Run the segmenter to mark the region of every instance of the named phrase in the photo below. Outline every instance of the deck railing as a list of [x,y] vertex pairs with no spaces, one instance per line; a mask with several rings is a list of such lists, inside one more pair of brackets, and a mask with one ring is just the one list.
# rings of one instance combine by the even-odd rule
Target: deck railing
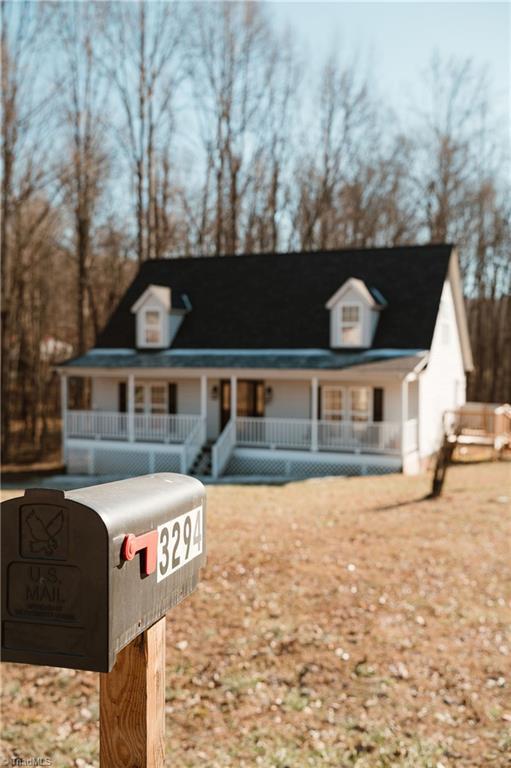
[[131,426],[128,413],[90,411],[67,411],[66,416],[66,433],[67,437],[115,440],[128,440],[131,432],[135,441],[178,443],[184,443],[190,434],[201,421],[201,417],[197,415],[145,414],[134,414]]
[[[251,447],[282,448],[308,450],[316,448],[320,450],[396,454],[400,454],[402,443],[402,425],[397,422],[377,422],[321,420],[316,423],[308,419],[255,418],[239,417],[236,421],[236,445]],[[416,444],[416,420],[405,423],[405,439],[409,445]]]

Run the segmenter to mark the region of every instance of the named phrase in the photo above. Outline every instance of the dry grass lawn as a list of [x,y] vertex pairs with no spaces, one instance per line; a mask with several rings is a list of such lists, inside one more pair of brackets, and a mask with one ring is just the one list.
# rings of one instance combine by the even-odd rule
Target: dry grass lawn
[[[209,559],[199,590],[169,615],[167,623],[167,764],[180,767],[273,766],[283,768],[331,766],[434,768],[466,766],[497,768],[511,765],[511,464],[497,463],[451,467],[442,499],[422,502],[430,478],[387,477],[317,480],[280,487],[211,487],[208,491]],[[3,668],[3,756],[50,757],[56,767],[98,765],[98,677],[93,673],[5,664]]]

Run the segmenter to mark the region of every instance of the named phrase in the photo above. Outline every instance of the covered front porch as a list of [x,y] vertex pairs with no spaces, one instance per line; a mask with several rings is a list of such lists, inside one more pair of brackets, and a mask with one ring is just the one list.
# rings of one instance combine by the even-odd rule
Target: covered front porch
[[402,466],[404,456],[417,451],[417,387],[414,377],[355,378],[355,371],[305,376],[296,372],[203,372],[158,370],[154,371],[97,373],[89,378],[87,408],[71,408],[67,374],[62,375],[62,400],[65,460],[70,470],[101,473],[106,466],[110,475],[117,466],[123,475],[135,465],[136,471],[195,471],[200,456],[205,452],[209,455],[208,472],[215,477],[238,470],[250,475],[250,465],[271,464],[271,460],[289,454],[292,466],[299,462],[317,466],[352,463],[355,456],[357,466],[369,466],[371,456],[378,463],[396,470]]

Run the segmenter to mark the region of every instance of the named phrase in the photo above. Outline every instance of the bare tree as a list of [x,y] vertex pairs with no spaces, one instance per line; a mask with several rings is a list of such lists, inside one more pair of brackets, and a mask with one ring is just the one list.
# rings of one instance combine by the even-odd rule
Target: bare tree
[[252,180],[251,172],[262,159],[262,137],[266,137],[266,130],[273,69],[276,59],[276,51],[267,19],[262,8],[255,4],[225,2],[221,4],[199,4],[195,6],[189,41],[189,69],[193,84],[203,150],[205,179],[203,189],[199,241],[204,242],[206,232],[211,232],[212,250],[216,255],[238,252],[243,228],[243,204],[247,190]]
[[2,448],[4,459],[8,457],[11,447],[12,417],[16,410],[20,395],[27,391],[23,377],[32,367],[31,351],[35,349],[26,324],[30,320],[27,305],[35,249],[52,211],[51,201],[47,194],[52,177],[51,167],[48,160],[49,107],[54,94],[42,81],[41,69],[42,39],[44,32],[44,9],[31,3],[9,3],[3,0],[1,4],[2,42],[1,58],[2,70],[2,170],[0,243],[2,254],[2,376],[1,380],[2,408]]
[[[93,253],[92,241],[96,217],[108,168],[104,115],[108,107],[108,90],[105,86],[105,81],[100,75],[94,43],[97,34],[96,19],[91,6],[86,4],[60,5],[56,21],[56,35],[63,53],[62,60],[58,61],[59,70],[64,62],[65,78],[59,90],[66,153],[61,166],[61,178],[65,193],[65,202],[70,212],[73,225],[73,246],[77,269],[76,314],[76,330],[77,334],[76,351],[81,355],[87,348],[86,322],[87,297],[91,295],[89,273],[92,265]],[[92,311],[94,327],[98,327],[94,303],[88,307]]]
[[154,3],[149,6],[140,0],[136,3],[105,3],[97,6],[104,39],[103,61],[104,71],[115,87],[120,104],[122,123],[116,127],[116,134],[130,170],[133,186],[136,221],[136,251],[139,262],[154,257],[161,248],[161,219],[157,196],[157,179],[160,183],[160,191],[165,201],[165,171],[158,170],[157,163],[169,155],[173,129],[173,101],[184,74],[181,63],[180,44],[183,35],[184,15],[183,7],[176,3]]
[[[365,78],[360,76],[356,64],[352,62],[341,67],[331,58],[323,69],[318,108],[318,126],[311,129],[314,139],[312,144],[299,159],[296,175],[298,180],[298,194],[295,216],[295,229],[297,233],[299,246],[304,249],[324,248],[342,245],[362,245],[359,229],[356,219],[365,216],[365,205],[360,197],[360,191],[364,191],[367,179],[366,168],[379,126],[377,112]],[[351,235],[346,239],[351,227]]]
[[511,399],[511,381],[505,346],[508,341],[509,303],[506,298],[511,291],[511,274],[509,254],[511,249],[511,230],[510,225],[511,203],[508,180],[504,177],[509,168],[509,157],[502,150],[499,127],[491,120],[487,94],[489,89],[484,73],[470,61],[442,61],[437,55],[432,60],[429,76],[430,104],[418,111],[415,133],[416,154],[414,166],[414,180],[417,197],[418,223],[430,241],[458,243],[465,290],[468,301],[470,330],[476,369],[469,383],[469,396],[475,399]]

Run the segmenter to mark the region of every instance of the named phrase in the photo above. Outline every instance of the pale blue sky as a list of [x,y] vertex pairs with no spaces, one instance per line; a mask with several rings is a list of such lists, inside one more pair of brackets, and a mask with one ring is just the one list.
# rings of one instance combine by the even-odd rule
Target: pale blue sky
[[489,95],[496,113],[509,123],[511,79],[511,3],[477,2],[380,2],[316,2],[297,0],[286,2],[267,0],[276,23],[283,28],[290,25],[298,37],[305,60],[311,62],[315,69],[333,49],[357,54],[369,64],[375,77],[380,95],[405,114],[411,101],[420,102],[423,74],[435,49],[443,57],[470,58],[487,69],[492,91]]

